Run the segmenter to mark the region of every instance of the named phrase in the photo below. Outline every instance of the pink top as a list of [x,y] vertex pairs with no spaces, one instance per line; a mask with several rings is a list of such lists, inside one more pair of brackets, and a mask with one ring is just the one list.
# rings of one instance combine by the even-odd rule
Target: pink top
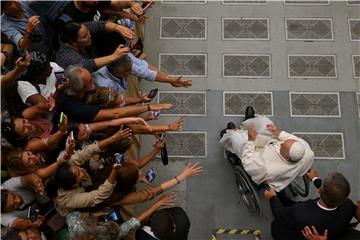
[[30,123],[34,125],[38,128],[42,129],[44,131],[40,134],[34,134],[30,135],[28,139],[30,140],[34,138],[40,138],[38,139],[46,138],[50,136],[53,128],[53,126],[52,122],[48,120],[43,118],[38,118],[40,119],[31,120]]

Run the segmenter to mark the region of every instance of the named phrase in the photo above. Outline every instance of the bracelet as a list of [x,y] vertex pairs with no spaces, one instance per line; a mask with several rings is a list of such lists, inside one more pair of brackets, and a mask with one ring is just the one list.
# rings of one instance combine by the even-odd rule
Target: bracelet
[[179,179],[175,176],[174,178],[177,180],[177,184],[181,184],[180,183]]

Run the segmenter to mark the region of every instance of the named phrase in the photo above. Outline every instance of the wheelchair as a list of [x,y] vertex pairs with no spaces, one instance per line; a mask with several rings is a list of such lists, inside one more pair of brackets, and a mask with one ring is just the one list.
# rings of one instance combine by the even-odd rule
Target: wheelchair
[[[262,216],[263,211],[262,208],[259,195],[259,190],[265,186],[258,185],[254,182],[252,180],[243,167],[240,160],[236,154],[229,152],[225,151],[225,155],[227,159],[232,165],[234,169],[237,189],[244,203],[252,214]],[[309,193],[309,181],[306,175],[295,178],[290,184],[285,191],[287,198],[291,198],[296,196],[307,197]],[[288,194],[293,195],[288,197]]]

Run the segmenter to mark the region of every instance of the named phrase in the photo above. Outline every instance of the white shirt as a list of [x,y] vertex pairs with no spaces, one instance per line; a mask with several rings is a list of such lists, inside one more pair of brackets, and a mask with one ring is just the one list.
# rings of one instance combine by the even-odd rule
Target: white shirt
[[[28,204],[35,200],[35,193],[29,188],[23,186],[21,181],[21,177],[20,176],[18,177],[13,177],[6,181],[1,185],[1,189],[6,189],[10,191],[18,194],[22,197],[23,201],[23,207],[27,204]],[[27,209],[23,209],[25,210],[17,210],[7,213],[1,213],[1,225],[5,226],[6,227],[10,227],[17,218],[27,218]]]
[[[42,84],[39,84],[40,94],[44,97],[46,98],[51,94],[55,93],[56,89],[55,85],[56,81],[55,72],[60,72],[65,71],[59,65],[54,62],[50,62],[51,67],[53,68],[52,72],[48,78],[46,80],[46,85]],[[18,85],[17,90],[19,95],[24,103],[26,103],[27,99],[31,96],[39,93],[33,84],[27,81],[18,81]]]

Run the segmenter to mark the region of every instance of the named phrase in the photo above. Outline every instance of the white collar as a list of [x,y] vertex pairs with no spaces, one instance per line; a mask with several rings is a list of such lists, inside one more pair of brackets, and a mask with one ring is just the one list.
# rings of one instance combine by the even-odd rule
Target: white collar
[[150,227],[148,226],[143,226],[143,228],[142,229],[147,233],[156,239],[158,239],[157,236],[156,238]]
[[337,209],[337,207],[333,208],[327,208],[323,206],[320,204],[320,199],[317,203],[318,206],[322,209],[326,211],[333,211]]

